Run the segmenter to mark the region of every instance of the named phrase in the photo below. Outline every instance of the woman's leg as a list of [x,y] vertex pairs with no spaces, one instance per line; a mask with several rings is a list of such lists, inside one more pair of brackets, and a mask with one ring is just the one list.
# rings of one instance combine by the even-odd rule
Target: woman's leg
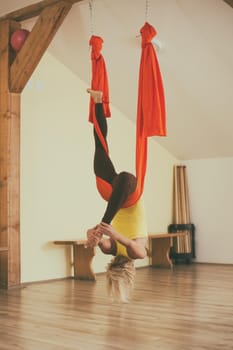
[[[102,221],[108,224],[110,224],[113,218],[117,212],[122,206],[130,194],[134,191],[136,187],[137,181],[135,176],[127,172],[122,172],[119,174],[116,173],[114,166],[111,160],[108,155],[105,151],[94,128],[95,147],[94,164],[94,169],[95,175],[101,178],[106,181],[112,185],[112,193],[109,199],[107,207],[103,217]],[[107,144],[106,138],[107,136],[107,122],[104,113],[102,102],[102,92],[89,89],[87,91],[90,93],[95,103],[96,118],[102,134]]]
[[[104,180],[111,184],[112,184],[117,175],[113,163],[104,149],[94,128],[95,149],[94,160],[94,172],[97,177],[99,177]],[[105,141],[107,145],[107,139],[106,141],[107,133],[107,122],[105,117],[102,103],[95,103],[95,106],[96,118],[102,134],[105,140]]]
[[102,222],[109,224],[110,224],[115,215],[125,202],[130,194],[133,193],[136,187],[137,183],[136,177],[133,175],[129,173],[125,172],[121,172],[114,180],[114,181],[112,185],[112,193],[109,199],[108,204],[103,217]]
[[[116,173],[114,166],[111,160],[103,148],[103,147],[94,129],[95,144],[95,148],[94,167],[95,175],[103,179],[108,182],[112,185],[112,193],[109,199],[107,207],[103,217],[101,221],[109,224],[112,220],[117,212],[122,206],[127,199],[130,194],[134,192],[137,184],[137,181],[135,176],[127,172],[122,172],[119,174]],[[103,107],[101,103],[95,103],[96,118],[99,126],[104,137],[106,142],[107,130],[107,122],[103,111]]]
[[[106,181],[111,184],[117,175],[113,164],[111,160],[105,150],[99,138],[95,129],[93,130],[95,143],[94,166],[94,172],[96,176]],[[102,101],[102,92],[89,89],[86,90],[91,96],[95,104],[95,113],[97,122],[101,132],[107,146],[107,122],[105,117],[104,112]]]

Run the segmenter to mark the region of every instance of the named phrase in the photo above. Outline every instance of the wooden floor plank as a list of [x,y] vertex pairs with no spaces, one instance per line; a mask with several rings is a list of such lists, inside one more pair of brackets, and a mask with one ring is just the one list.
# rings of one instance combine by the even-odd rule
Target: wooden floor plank
[[177,265],[171,270],[144,268],[137,270],[136,285],[131,303],[125,304],[112,303],[106,295],[104,275],[97,275],[97,282],[77,281],[69,279],[43,283],[32,284],[20,289],[0,290],[0,350],[7,350],[106,350],[123,350],[127,349],[140,350],[233,350],[233,266],[219,265],[191,264],[193,265]]

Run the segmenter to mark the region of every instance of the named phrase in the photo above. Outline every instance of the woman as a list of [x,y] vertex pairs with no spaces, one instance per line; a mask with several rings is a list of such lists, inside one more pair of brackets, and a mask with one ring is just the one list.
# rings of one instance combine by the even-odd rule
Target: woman
[[[145,222],[145,212],[141,198],[133,205],[129,207],[126,206],[127,200],[131,194],[136,190],[137,180],[133,174],[126,172],[117,173],[111,160],[98,135],[94,127],[95,150],[94,161],[94,170],[96,177],[98,190],[101,194],[108,202],[106,209],[100,224],[93,228],[87,231],[88,244],[89,248],[98,245],[104,254],[110,254],[116,257],[109,265],[107,273],[111,294],[120,294],[122,299],[127,299],[129,295],[130,285],[132,288],[135,272],[133,260],[138,259],[143,259],[147,254],[147,231]],[[98,126],[106,144],[107,130],[107,122],[104,113],[102,101],[102,92],[89,89],[87,91],[91,96],[95,104],[95,115],[97,120]],[[103,238],[103,235],[108,236],[108,238]]]

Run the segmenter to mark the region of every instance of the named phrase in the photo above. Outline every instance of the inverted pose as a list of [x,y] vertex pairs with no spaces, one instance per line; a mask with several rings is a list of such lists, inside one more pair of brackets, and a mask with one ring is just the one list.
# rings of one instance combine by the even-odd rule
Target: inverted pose
[[[96,132],[96,125],[94,128],[95,148],[94,165],[97,187],[101,195],[107,202],[106,210],[100,223],[87,231],[88,245],[90,247],[98,246],[104,254],[110,254],[116,257],[108,264],[107,273],[107,284],[109,295],[115,299],[125,302],[129,300],[134,284],[135,274],[134,259],[143,259],[147,254],[147,231],[144,208],[142,198],[132,205],[128,205],[131,199],[130,197],[135,191],[137,184],[137,179],[133,174],[126,172],[117,173],[111,160],[108,154],[107,137],[107,122],[104,113],[102,101],[102,92],[89,89],[86,91],[90,93],[95,105],[95,115],[99,132]],[[98,135],[103,137],[105,146],[103,146],[103,142]],[[103,238],[104,235],[109,238]]]
[[[147,254],[147,231],[145,223],[145,214],[143,204],[141,199],[135,204],[129,207],[124,208],[124,205],[128,198],[135,190],[137,183],[137,179],[133,174],[126,172],[117,173],[109,155],[106,153],[94,127],[95,150],[94,161],[94,171],[96,176],[98,188],[98,182],[102,182],[108,186],[111,190],[109,196],[106,210],[100,223],[87,231],[88,244],[89,248],[98,245],[104,254],[110,254],[116,257],[109,266],[108,275],[113,268],[115,270],[122,266],[130,265],[133,275],[135,274],[133,262],[133,259],[143,259]],[[97,122],[106,143],[107,131],[107,122],[104,113],[102,102],[102,92],[89,89],[87,91],[91,96],[95,104],[95,111]],[[108,238],[103,238],[103,235],[108,236]],[[108,282],[112,285],[112,280]]]

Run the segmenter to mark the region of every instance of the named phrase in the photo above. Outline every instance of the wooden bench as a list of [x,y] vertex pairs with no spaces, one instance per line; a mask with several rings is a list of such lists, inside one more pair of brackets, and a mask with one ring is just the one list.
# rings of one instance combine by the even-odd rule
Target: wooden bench
[[87,241],[85,240],[58,240],[53,242],[58,245],[70,245],[72,249],[73,257],[73,262],[74,272],[73,276],[75,279],[86,280],[95,281],[96,277],[92,268],[92,260],[96,253],[96,249],[94,248],[86,248],[86,245]]
[[[86,248],[87,240],[57,240],[53,242],[58,245],[67,245],[71,246],[73,255],[73,263],[74,271],[73,275],[74,279],[95,281],[96,277],[92,267],[92,263],[93,259],[96,253],[96,248]],[[175,233],[167,234],[169,233],[157,234],[149,234],[149,241],[150,253],[151,265],[154,267],[163,267],[172,268],[173,264],[169,256],[171,246],[173,245],[173,238],[176,237],[184,236],[188,233],[184,232],[178,232],[180,233]]]
[[152,233],[148,235],[149,239],[149,243],[150,257],[151,261],[150,262],[152,267],[161,267],[172,268],[173,264],[169,256],[170,252],[170,249],[173,245],[173,238],[176,237],[182,237],[187,235],[189,233],[185,232],[179,232],[175,233],[168,233],[152,234]]

